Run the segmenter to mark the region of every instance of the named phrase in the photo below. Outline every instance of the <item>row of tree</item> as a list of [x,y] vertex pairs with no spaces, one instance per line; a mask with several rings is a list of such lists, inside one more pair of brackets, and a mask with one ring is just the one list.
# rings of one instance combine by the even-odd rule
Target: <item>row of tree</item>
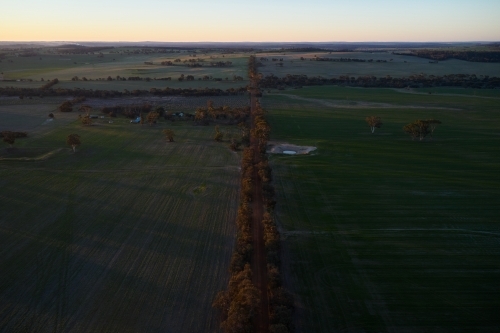
[[253,164],[253,158],[254,152],[253,148],[245,148],[243,152],[240,201],[236,221],[238,230],[237,234],[236,243],[232,256],[229,270],[230,272],[230,280],[227,289],[218,293],[212,305],[219,310],[221,314],[221,327],[227,333],[232,333],[255,332],[254,320],[258,312],[261,299],[260,300],[259,290],[252,284],[252,271],[250,265],[253,251],[251,226],[252,220],[252,210],[249,204],[252,200],[253,188],[252,184]]
[[[81,103],[86,100],[86,97],[84,96],[78,96],[76,97],[75,97],[71,100],[64,101],[61,105],[58,106],[58,111],[63,112],[72,112],[73,110],[73,106],[75,106],[77,104]],[[80,109],[81,112],[83,107],[84,108],[87,106],[82,106]]]
[[[40,89],[41,90],[46,90],[50,88],[60,82],[59,81],[56,77],[55,79],[52,80],[43,85]],[[42,80],[43,82],[43,79]]]
[[394,52],[394,54],[414,56],[433,60],[438,61],[442,61],[450,59],[455,59],[467,61],[472,62],[480,62],[493,63],[500,62],[500,51],[475,51],[471,50],[467,51],[461,50],[432,50],[426,49],[424,50],[415,50],[410,53],[398,53]]
[[24,88],[14,87],[0,87],[0,95],[7,96],[17,96],[42,97],[40,98],[51,96],[81,96],[89,98],[108,98],[134,96],[150,96],[148,95],[165,96],[234,96],[243,94],[247,91],[246,87],[232,88],[225,90],[213,88],[196,89],[188,88],[169,88],[169,87],[162,89],[152,88],[149,90],[139,90],[139,89],[130,91],[126,89],[122,91],[108,90],[76,89],[65,89],[61,88],[44,90],[35,88]]
[[203,125],[207,125],[211,122],[223,122],[229,124],[237,124],[242,122],[246,122],[249,118],[250,114],[250,107],[240,107],[233,108],[229,106],[225,106],[215,107],[212,100],[207,100],[207,107],[198,107],[195,113],[194,120],[199,124]]
[[[316,57],[312,57],[314,58],[309,58],[310,61],[329,62],[373,62],[373,59],[365,60],[367,59],[351,58],[342,58],[344,57],[338,58],[332,58]],[[385,60],[378,60],[375,62],[388,62]],[[308,58],[301,57],[300,59],[302,60],[306,60]]]
[[337,85],[359,87],[398,88],[404,88],[409,87],[414,88],[447,86],[483,89],[500,88],[500,77],[479,76],[464,74],[454,74],[441,76],[427,75],[414,75],[407,77],[401,77],[397,78],[389,76],[382,77],[368,76],[350,77],[345,75],[330,79],[319,76],[313,77],[309,77],[305,75],[287,75],[283,77],[278,77],[272,74],[261,78],[260,87],[268,89],[278,89],[286,87],[295,87],[321,85]]
[[264,238],[266,254],[268,282],[267,286],[269,302],[269,314],[270,324],[269,331],[272,333],[281,333],[292,332],[294,328],[292,318],[294,310],[293,299],[291,295],[283,285],[283,281],[280,270],[281,264],[281,250],[280,235],[274,217],[274,208],[276,203],[274,199],[275,194],[275,190],[272,184],[272,170],[269,164],[266,153],[270,132],[270,127],[267,122],[264,115],[264,111],[258,102],[254,117],[254,127],[251,134],[256,138],[258,143],[259,163],[254,166],[261,181],[262,187],[264,210],[265,210],[262,222],[264,229]]

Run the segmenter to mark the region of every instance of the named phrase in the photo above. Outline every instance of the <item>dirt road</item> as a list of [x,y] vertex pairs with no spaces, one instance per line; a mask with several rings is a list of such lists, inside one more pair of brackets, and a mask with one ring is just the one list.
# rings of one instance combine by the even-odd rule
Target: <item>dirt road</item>
[[[267,291],[267,267],[264,238],[263,236],[264,232],[262,223],[264,210],[263,203],[262,182],[259,177],[257,168],[254,168],[252,178],[253,188],[252,208],[253,212],[252,223],[253,251],[252,263],[253,279],[253,283],[260,291],[261,296],[260,310],[257,316],[255,325],[257,333],[265,333],[269,332],[269,301]],[[256,94],[257,90],[254,83],[252,83],[251,94],[251,102],[252,130],[255,124],[254,120],[257,109],[257,98]],[[251,135],[251,145],[254,149],[254,166],[260,162],[260,154],[258,150],[258,139]]]

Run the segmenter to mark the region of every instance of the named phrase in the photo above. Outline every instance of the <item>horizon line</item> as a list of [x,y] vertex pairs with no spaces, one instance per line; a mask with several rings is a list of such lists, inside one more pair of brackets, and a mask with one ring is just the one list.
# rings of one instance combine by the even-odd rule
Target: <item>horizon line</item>
[[251,44],[276,43],[280,44],[295,43],[315,44],[324,43],[344,43],[348,44],[379,43],[416,43],[414,44],[429,43],[449,44],[458,43],[499,43],[500,40],[479,40],[457,41],[125,41],[121,40],[111,41],[89,40],[28,40],[24,41],[14,40],[0,40],[0,43],[187,43],[246,43]]

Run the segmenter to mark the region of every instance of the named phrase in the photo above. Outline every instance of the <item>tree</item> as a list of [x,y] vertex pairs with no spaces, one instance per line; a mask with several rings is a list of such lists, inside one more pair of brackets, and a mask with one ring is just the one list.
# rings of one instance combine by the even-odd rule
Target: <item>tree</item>
[[72,106],[73,106],[71,102],[70,101],[66,101],[62,103],[58,108],[60,112],[71,112],[72,110]]
[[78,110],[81,112],[86,112],[84,113],[90,114],[91,110],[92,112],[92,107],[88,105],[81,105],[81,106]]
[[15,142],[16,137],[14,133],[9,131],[4,131],[3,133],[2,131],[3,141],[9,144],[11,148],[12,148]]
[[165,111],[165,109],[161,106],[157,107],[156,106],[155,110],[159,115],[161,117],[164,115]]
[[66,140],[67,144],[71,146],[74,152],[76,152],[76,147],[80,145],[81,143],[80,136],[77,134],[72,134],[68,135]]
[[424,120],[418,120],[403,126],[403,130],[412,137],[412,140],[414,140],[418,137],[421,142],[430,132],[429,127],[429,122]]
[[152,111],[147,114],[147,122],[148,122],[150,126],[157,121],[159,117],[159,113],[154,111]]
[[91,119],[89,114],[84,115],[83,118],[80,114],[79,117],[80,119],[82,124],[86,126],[88,126],[92,125],[93,122],[92,119]]
[[237,151],[240,145],[240,144],[235,138],[231,138],[230,143],[230,149],[234,151]]
[[432,139],[432,135],[437,126],[437,125],[442,124],[442,122],[436,119],[429,119],[425,121],[429,124],[430,134],[431,137]]
[[196,121],[201,123],[204,125],[208,125],[208,119],[206,119],[206,110],[200,107],[196,109],[195,115],[195,119]]
[[166,139],[170,142],[174,142],[174,132],[170,129],[166,129],[162,131],[163,133],[164,135],[165,133]]
[[219,126],[217,126],[219,125],[215,126],[215,131],[214,140],[218,142],[221,142],[223,138],[223,133],[219,131]]
[[366,121],[369,125],[371,129],[371,133],[373,134],[375,130],[375,128],[380,128],[382,124],[381,119],[380,117],[374,116],[370,116],[366,118]]

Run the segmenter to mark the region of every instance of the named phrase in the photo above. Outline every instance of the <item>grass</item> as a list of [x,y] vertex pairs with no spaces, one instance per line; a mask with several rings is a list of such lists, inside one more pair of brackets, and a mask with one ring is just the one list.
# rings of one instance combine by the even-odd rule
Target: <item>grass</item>
[[[391,89],[354,89],[334,87],[317,87],[292,91],[301,97],[307,96],[310,100],[293,100],[284,96],[265,96],[263,100],[272,128],[272,139],[297,144],[318,146],[318,150],[310,156],[275,156],[271,158],[277,192],[277,216],[283,230],[288,280],[298,299],[298,332],[345,332],[495,332],[500,324],[497,314],[500,292],[498,285],[499,240],[500,234],[498,199],[500,195],[499,154],[500,101],[470,97],[401,94]],[[433,141],[413,142],[402,130],[402,125],[416,119],[432,118],[442,119],[443,125],[437,129]],[[352,100],[369,100],[401,106],[390,109],[335,108],[327,107],[317,101],[339,98],[348,92]],[[363,118],[374,113],[380,116],[385,124],[372,136]],[[459,106],[462,111],[431,108]],[[409,108],[404,105],[418,105],[428,107],[424,109]]]
[[[0,160],[0,240],[2,244],[0,266],[0,332],[36,331],[41,332],[67,331],[76,332],[198,332],[217,331],[218,318],[210,306],[215,294],[227,284],[227,271],[235,235],[234,221],[239,189],[239,156],[229,150],[226,144],[212,141],[213,127],[194,126],[185,122],[163,123],[153,127],[129,124],[126,118],[117,118],[112,125],[99,118],[95,126],[83,127],[74,121],[60,122],[56,115],[55,125],[52,129],[16,142],[17,152],[25,152],[30,156],[60,148],[64,149],[42,161]],[[78,133],[82,138],[82,144],[74,155],[66,146],[65,139],[69,133]],[[174,129],[176,142],[167,144],[161,132],[166,127]],[[202,187],[203,194],[195,194]]]
[[[322,76],[328,78],[346,75],[355,77],[369,75],[380,77],[384,77],[388,75],[395,77],[400,77],[423,73],[429,75],[441,76],[451,74],[470,74],[496,76],[500,76],[500,64],[496,63],[476,63],[453,59],[442,61],[437,64],[432,64],[426,59],[409,56],[395,55],[390,52],[378,52],[374,53],[364,52],[345,52],[328,54],[328,52],[314,52],[310,53],[280,53],[258,54],[258,58],[263,57],[269,58],[269,61],[263,61],[264,67],[259,67],[259,71],[265,75],[273,74],[280,77],[290,74],[295,75]],[[301,62],[300,57],[308,59],[313,58],[315,55],[322,58],[352,58],[369,60],[373,58],[374,62],[319,62],[306,60]],[[283,58],[284,62],[284,67],[275,66],[277,62],[271,61],[272,58]],[[376,60],[386,60],[388,63],[377,63]]]
[[485,97],[489,97],[500,98],[500,89],[471,89],[461,88],[439,87],[434,88],[423,88],[415,89],[415,91],[422,93],[428,93],[430,92],[434,94],[444,94],[463,95],[480,96]]
[[[113,54],[104,52],[104,58],[99,58],[95,55],[68,55],[46,54],[41,55],[41,60],[37,57],[6,57],[0,64],[0,72],[4,73],[5,80],[36,80],[32,82],[0,81],[0,86],[29,87],[40,87],[45,83],[40,81],[42,77],[46,81],[56,78],[61,82],[54,87],[113,90],[163,88],[167,86],[174,88],[216,88],[225,89],[238,87],[246,85],[246,81],[233,81],[233,76],[240,76],[247,81],[247,54],[229,54],[213,53],[206,55],[198,55],[198,58],[205,59],[205,63],[216,61],[230,61],[234,64],[230,67],[217,68],[211,67],[191,68],[183,66],[160,66],[161,61],[196,59],[191,57],[186,53],[174,54]],[[81,81],[70,81],[75,76],[94,80],[110,76],[114,79],[118,76],[125,77],[160,78],[171,77],[172,81]],[[177,81],[181,74],[194,76],[196,81],[186,82]],[[205,75],[223,79],[223,82],[207,81],[198,81]],[[156,65],[146,65],[145,62],[152,62]],[[118,53],[123,49],[117,49]]]
[[[474,111],[478,111],[482,108],[486,108],[489,110],[496,110],[498,106],[498,100],[478,98],[465,94],[459,96],[453,95],[448,95],[450,91],[454,94],[459,90],[449,88],[442,94],[437,90],[431,90],[439,93],[427,94],[415,94],[409,93],[405,90],[398,90],[382,88],[376,88],[370,89],[346,87],[318,86],[313,87],[308,87],[297,90],[286,90],[279,93],[298,96],[305,99],[336,100],[354,104],[360,102],[385,103],[390,105],[427,107],[454,108],[462,110]],[[489,97],[500,96],[500,91],[496,90],[488,90]],[[470,89],[469,91],[473,96],[474,90]],[[491,116],[495,116],[494,112]],[[490,117],[490,114],[485,115]]]

